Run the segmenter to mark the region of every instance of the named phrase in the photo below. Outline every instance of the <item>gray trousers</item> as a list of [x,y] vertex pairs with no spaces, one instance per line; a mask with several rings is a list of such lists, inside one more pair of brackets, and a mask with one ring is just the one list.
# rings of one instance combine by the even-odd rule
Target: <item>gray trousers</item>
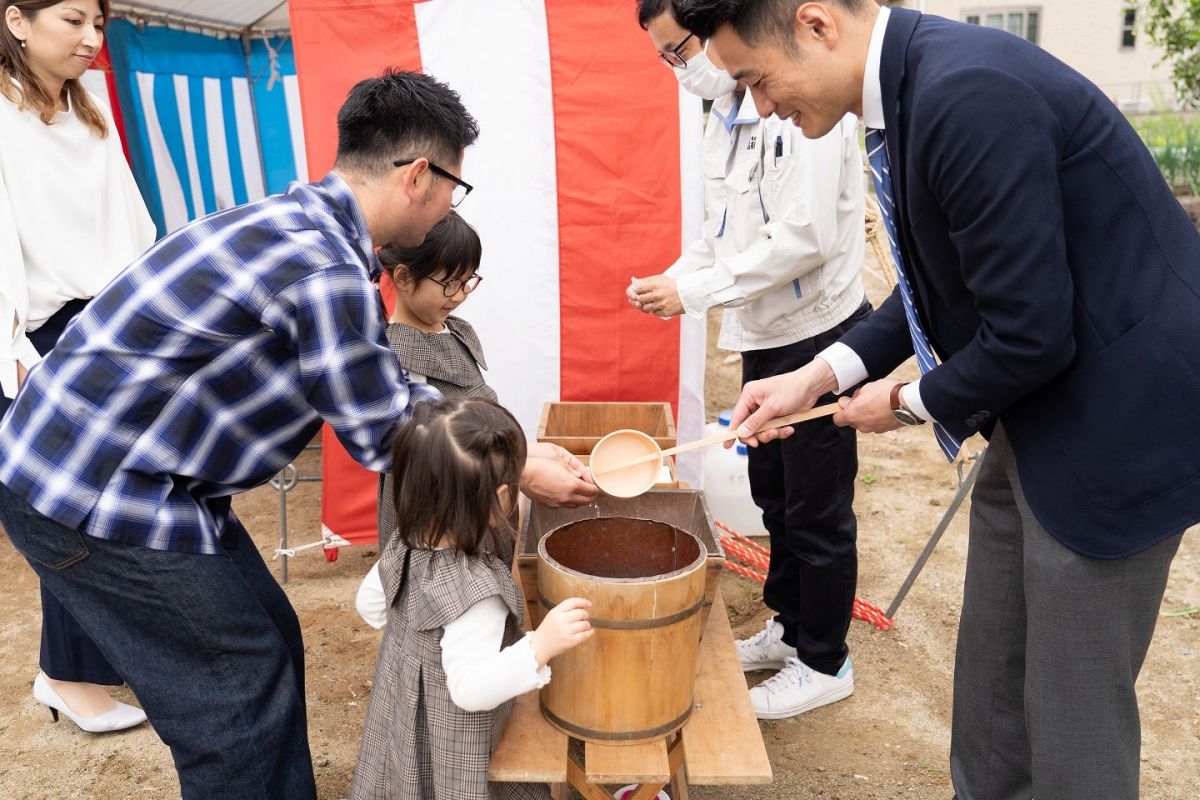
[[1021,490],[1012,451],[1002,427],[996,426],[973,492],[965,589],[956,655],[950,771],[958,800],[1132,800],[1138,797],[1141,735],[1135,683],[1152,638],[1171,563],[1183,534],[1122,560],[1100,560],[1079,555],[1058,542],[1037,522]]

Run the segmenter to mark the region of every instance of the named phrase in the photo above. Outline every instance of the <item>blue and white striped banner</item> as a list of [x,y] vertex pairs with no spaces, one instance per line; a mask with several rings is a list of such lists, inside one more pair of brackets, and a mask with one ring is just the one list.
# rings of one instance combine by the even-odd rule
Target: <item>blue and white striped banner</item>
[[283,190],[291,180],[307,180],[291,44],[253,41],[248,59],[239,40],[152,26],[139,27],[125,20],[114,20],[106,33],[122,107],[134,174],[162,235],[194,219]]

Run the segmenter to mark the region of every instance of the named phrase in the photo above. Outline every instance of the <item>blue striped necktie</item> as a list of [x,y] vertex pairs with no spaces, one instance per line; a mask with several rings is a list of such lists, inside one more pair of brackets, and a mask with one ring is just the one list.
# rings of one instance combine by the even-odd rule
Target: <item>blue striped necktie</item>
[[[936,359],[915,308],[911,287],[908,281],[899,249],[895,218],[895,204],[891,181],[888,158],[883,131],[878,129],[867,129],[865,142],[877,197],[896,267],[898,284],[914,350],[922,376],[937,367]],[[961,441],[953,436],[935,421],[933,429],[939,445],[949,460],[953,461],[961,448]]]

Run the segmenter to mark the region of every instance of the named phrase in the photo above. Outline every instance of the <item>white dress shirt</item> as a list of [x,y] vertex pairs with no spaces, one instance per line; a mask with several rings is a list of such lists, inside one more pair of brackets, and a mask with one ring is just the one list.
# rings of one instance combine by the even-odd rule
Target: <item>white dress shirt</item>
[[108,122],[108,137],[100,140],[71,109],[56,114],[51,125],[44,125],[35,111],[22,109],[0,94],[0,391],[9,398],[16,395],[17,362],[29,369],[41,359],[27,337],[72,299],[90,299],[156,240],[156,230],[126,162],[115,122],[101,99],[91,98]]
[[[871,35],[865,68],[862,96],[862,118],[866,128],[884,130],[885,125],[880,74],[881,55],[887,23],[890,17],[890,8],[882,6],[879,10]],[[846,345],[835,342],[816,356],[828,364],[834,373],[837,381],[837,393],[843,393],[867,379],[868,372],[859,355]],[[925,421],[933,421],[920,397],[920,378],[902,388],[901,392],[903,405]]]
[[[514,697],[546,685],[552,677],[549,665],[539,669],[532,648],[529,634],[507,647],[501,648],[508,611],[503,600],[495,595],[472,605],[463,615],[444,627],[441,643],[443,666],[451,699],[466,712],[489,710]],[[356,609],[367,623],[378,630],[387,624],[387,604],[377,561],[360,585],[356,600]]]

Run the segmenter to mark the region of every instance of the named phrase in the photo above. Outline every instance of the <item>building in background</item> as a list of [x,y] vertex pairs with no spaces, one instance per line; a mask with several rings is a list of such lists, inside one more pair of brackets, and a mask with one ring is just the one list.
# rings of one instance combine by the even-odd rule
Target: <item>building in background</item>
[[904,0],[890,3],[965,22],[1003,29],[1034,42],[1093,81],[1124,111],[1141,112],[1174,107],[1174,93],[1169,65],[1159,63],[1163,53],[1145,35],[1143,14],[1138,3],[1130,0],[1045,0],[1025,3],[1000,0]]

